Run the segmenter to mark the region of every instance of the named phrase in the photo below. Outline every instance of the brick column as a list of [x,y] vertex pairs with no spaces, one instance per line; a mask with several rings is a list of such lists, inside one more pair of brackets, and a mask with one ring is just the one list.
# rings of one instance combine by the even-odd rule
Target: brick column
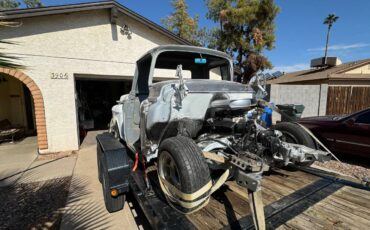
[[30,91],[34,101],[35,116],[36,122],[37,137],[38,145],[39,149],[42,150],[48,149],[48,144],[46,126],[45,113],[43,97],[41,92],[39,88],[36,84],[29,76],[18,70],[6,68],[0,68],[0,73],[3,73],[9,76],[15,77],[16,78],[26,85],[27,87]]

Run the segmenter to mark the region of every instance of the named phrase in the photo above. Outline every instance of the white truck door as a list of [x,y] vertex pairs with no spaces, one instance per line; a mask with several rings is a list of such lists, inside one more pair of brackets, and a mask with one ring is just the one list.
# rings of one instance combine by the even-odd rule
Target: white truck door
[[140,136],[140,130],[139,126],[140,120],[140,103],[139,98],[134,95],[136,94],[131,92],[129,96],[128,101],[124,104],[123,109],[123,113],[125,140],[128,146],[132,151],[136,151],[135,146],[134,148],[134,143],[138,141]]

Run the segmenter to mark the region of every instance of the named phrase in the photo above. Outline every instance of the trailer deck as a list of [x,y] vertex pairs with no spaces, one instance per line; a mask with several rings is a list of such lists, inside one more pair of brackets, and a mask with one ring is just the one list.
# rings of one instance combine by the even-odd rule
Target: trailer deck
[[[315,169],[304,170],[295,168],[273,170],[263,176],[262,185],[262,193],[267,227],[274,229],[330,229],[334,228],[345,229],[368,229],[370,225],[370,189],[359,184],[340,179],[327,172]],[[232,181],[227,182],[223,187],[213,194],[209,203],[206,207],[195,213],[187,215],[180,214],[168,206],[160,190],[154,166],[149,171],[149,177],[153,187],[152,191],[146,191],[143,176],[143,171],[138,170],[131,175],[130,187],[133,193],[151,225],[155,229],[232,229],[253,229],[254,227],[248,200],[247,190]]]

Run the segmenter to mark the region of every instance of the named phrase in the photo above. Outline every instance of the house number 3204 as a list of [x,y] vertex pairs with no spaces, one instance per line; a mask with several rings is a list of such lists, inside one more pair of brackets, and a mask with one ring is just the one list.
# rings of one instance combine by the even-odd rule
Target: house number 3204
[[69,78],[68,73],[51,73],[51,79],[63,79],[65,80]]

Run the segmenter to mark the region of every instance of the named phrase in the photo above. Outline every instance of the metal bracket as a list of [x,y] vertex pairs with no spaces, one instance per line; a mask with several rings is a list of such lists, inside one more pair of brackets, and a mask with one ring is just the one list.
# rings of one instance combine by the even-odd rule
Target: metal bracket
[[261,167],[261,163],[256,161],[256,160],[249,158],[240,158],[234,155],[229,155],[229,163],[235,166],[243,171],[247,170],[252,172],[259,171]]
[[260,172],[256,173],[248,173],[244,171],[237,169],[236,171],[235,169],[234,177],[238,185],[239,185],[248,189],[249,190],[254,192],[260,190],[260,188],[262,176]]
[[253,217],[254,225],[256,230],[262,230],[266,229],[264,210],[262,199],[261,183],[262,177],[262,172],[250,173],[237,169],[234,176],[237,183],[241,186],[247,188],[248,191],[249,203],[251,209],[251,213]]

